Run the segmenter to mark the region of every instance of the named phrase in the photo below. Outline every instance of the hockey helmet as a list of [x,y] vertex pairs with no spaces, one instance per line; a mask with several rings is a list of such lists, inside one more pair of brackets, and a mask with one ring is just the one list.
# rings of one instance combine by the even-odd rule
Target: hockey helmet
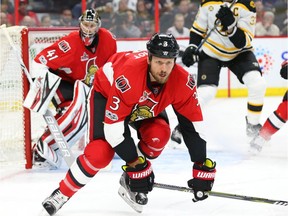
[[175,38],[172,34],[156,33],[155,33],[147,43],[148,44],[146,44],[149,55],[150,55],[162,58],[177,58],[179,54],[179,46]]
[[91,9],[88,9],[83,12],[83,13],[79,18],[80,27],[80,31],[82,39],[85,45],[86,46],[87,46],[91,45],[98,31],[101,26],[101,20],[99,15],[95,10]]

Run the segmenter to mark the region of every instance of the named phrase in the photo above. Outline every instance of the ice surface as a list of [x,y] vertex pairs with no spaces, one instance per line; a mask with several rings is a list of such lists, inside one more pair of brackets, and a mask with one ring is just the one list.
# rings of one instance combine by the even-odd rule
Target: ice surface
[[[260,155],[252,156],[248,153],[248,146],[245,134],[245,128],[246,98],[235,98],[231,99],[215,99],[206,109],[204,113],[207,123],[208,156],[217,162],[217,171],[213,191],[279,200],[288,200],[288,128],[287,124],[277,133],[273,137],[269,144],[265,147]],[[141,214],[134,212],[117,194],[121,172],[122,160],[114,159],[111,171],[103,171],[95,176],[92,181],[70,199],[56,215],[61,216],[132,216],[140,215],[147,216],[223,216],[288,216],[288,206],[282,206],[216,197],[210,196],[207,200],[195,203],[191,201],[193,194],[156,188],[148,195],[149,201]],[[26,170],[22,167],[16,166],[1,167],[0,186],[0,216],[32,216],[47,215],[42,209],[41,202],[57,187],[59,182],[65,175],[68,167],[64,166],[59,170]],[[191,178],[191,162],[183,144],[179,146],[169,143],[169,147],[165,149],[160,157],[152,162],[157,182],[187,187],[187,180]],[[275,110],[283,97],[266,97],[261,123]],[[169,110],[172,129],[177,123],[175,117]]]

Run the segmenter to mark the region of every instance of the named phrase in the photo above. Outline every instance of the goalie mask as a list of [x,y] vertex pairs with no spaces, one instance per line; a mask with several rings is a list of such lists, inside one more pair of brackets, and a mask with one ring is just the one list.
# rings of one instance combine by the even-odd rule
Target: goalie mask
[[98,31],[101,26],[101,21],[100,17],[97,12],[92,9],[87,9],[79,18],[80,27],[80,31],[81,37],[85,45],[86,46],[90,46],[92,43]]
[[150,56],[155,56],[161,58],[177,58],[179,54],[179,46],[175,38],[172,34],[161,34],[155,33],[147,43],[147,49]]

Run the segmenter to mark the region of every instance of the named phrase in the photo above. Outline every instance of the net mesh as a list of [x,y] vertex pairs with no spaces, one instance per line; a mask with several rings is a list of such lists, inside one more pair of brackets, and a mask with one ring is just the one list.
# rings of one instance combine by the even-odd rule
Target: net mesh
[[[42,116],[37,113],[31,113],[31,120],[24,117],[22,103],[23,105],[23,94],[22,73],[20,65],[17,59],[17,55],[9,43],[9,42],[4,33],[4,28],[6,29],[18,51],[22,55],[25,51],[29,56],[29,66],[35,57],[41,50],[55,42],[65,35],[69,34],[74,29],[51,29],[47,30],[43,29],[29,29],[20,26],[6,27],[1,25],[0,32],[0,60],[1,58],[0,67],[0,145],[0,166],[9,163],[26,164],[25,153],[25,133],[24,122],[29,121],[31,125],[31,132],[32,140],[28,141],[30,145],[29,146],[33,145],[45,130],[45,123]],[[29,50],[22,50],[22,45],[24,38],[22,35],[24,28],[27,30],[25,34],[28,34],[28,44]]]

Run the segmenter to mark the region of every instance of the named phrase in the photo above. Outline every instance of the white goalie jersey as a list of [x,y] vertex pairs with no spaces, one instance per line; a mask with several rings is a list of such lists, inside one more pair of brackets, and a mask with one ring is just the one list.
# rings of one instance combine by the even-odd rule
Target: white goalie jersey
[[229,38],[236,32],[234,30],[229,36],[223,31],[221,31],[222,27],[220,21],[217,20],[216,15],[219,10],[221,5],[227,5],[229,8],[231,3],[215,0],[204,0],[202,3],[194,22],[191,28],[191,31],[203,37],[210,31],[215,27],[214,31],[212,31],[207,41],[204,43],[202,48],[205,53],[211,57],[223,61],[228,61],[233,59],[241,52],[253,49],[251,42],[254,37],[255,28],[256,20],[256,11],[254,1],[250,0],[238,0],[231,8],[237,23],[236,27],[242,30],[245,34],[246,39],[246,43],[244,47],[239,49],[231,42]]

